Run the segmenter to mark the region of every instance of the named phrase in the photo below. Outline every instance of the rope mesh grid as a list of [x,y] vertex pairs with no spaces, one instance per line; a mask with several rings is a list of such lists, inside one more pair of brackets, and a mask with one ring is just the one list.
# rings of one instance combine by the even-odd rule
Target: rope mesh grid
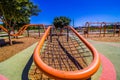
[[[44,44],[42,49],[40,53],[40,56],[44,63],[56,69],[66,71],[73,71],[82,69],[86,67],[91,63],[93,58],[91,52],[85,45],[72,31],[69,31],[69,35],[68,40],[67,42],[67,35],[66,37],[67,33],[66,34],[67,30],[68,29],[64,29],[63,33],[59,36],[55,35],[52,36],[52,43],[50,40],[50,35],[48,38],[45,42],[45,44]],[[29,80],[55,80],[47,76],[43,73],[36,67],[34,63],[33,63],[30,70],[29,71],[29,75],[28,73]],[[53,30],[52,34],[56,33]]]

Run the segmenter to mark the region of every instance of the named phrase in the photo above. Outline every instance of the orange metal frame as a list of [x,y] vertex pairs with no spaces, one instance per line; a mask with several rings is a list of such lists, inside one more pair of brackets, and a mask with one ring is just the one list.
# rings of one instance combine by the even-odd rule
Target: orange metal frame
[[[104,32],[103,37],[105,37],[107,27],[106,26],[108,24],[114,24],[115,26],[113,28],[114,31],[113,36],[115,36],[116,32],[115,34],[116,26],[120,24],[119,22],[113,22],[115,23],[107,22],[87,22],[86,21],[85,26],[88,30],[87,38],[89,36],[90,26],[92,24],[101,24],[100,29],[100,37],[101,35],[101,31],[103,24],[104,26],[103,28]],[[118,36],[120,36],[120,27],[119,30]]]
[[[44,25],[42,24],[29,24],[22,26],[16,34],[9,34],[12,36],[18,36],[22,34],[29,26],[42,26],[44,28],[44,32],[46,30]],[[0,25],[0,28],[6,32],[8,33],[8,30],[7,29]]]
[[85,39],[73,28],[71,27],[68,28],[71,29],[79,38],[79,40],[80,38],[91,51],[93,56],[93,60],[91,64],[87,67],[81,70],[75,71],[63,71],[55,69],[49,66],[42,61],[40,57],[40,51],[44,43],[44,42],[49,34],[50,32],[51,27],[48,27],[45,33],[42,38],[39,42],[37,46],[34,51],[34,56],[33,56],[35,64],[37,65],[39,69],[45,73],[47,75],[55,79],[60,80],[82,80],[90,78],[98,69],[100,65],[100,57],[98,53],[94,47]]

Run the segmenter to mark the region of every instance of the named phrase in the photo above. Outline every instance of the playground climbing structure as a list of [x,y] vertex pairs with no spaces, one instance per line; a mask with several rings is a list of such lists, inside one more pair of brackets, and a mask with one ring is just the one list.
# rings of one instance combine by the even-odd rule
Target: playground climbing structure
[[100,65],[100,58],[98,53],[95,48],[84,39],[74,28],[70,27],[66,27],[63,32],[62,34],[58,35],[55,33],[55,29],[53,27],[49,26],[45,32],[43,36],[36,47],[34,51],[34,56],[33,54],[34,61],[33,65],[32,65],[28,75],[29,79],[46,80],[52,80],[56,79],[61,80],[86,80],[90,79],[90,78],[98,69]]
[[[29,27],[34,27],[35,26],[42,27],[44,30],[45,32],[45,25],[41,24],[27,24],[23,26],[18,30],[18,32],[14,34],[11,34],[10,32],[10,36],[18,36],[22,35],[25,30]],[[4,27],[0,25],[0,29],[1,29],[7,33],[9,33],[9,30]]]

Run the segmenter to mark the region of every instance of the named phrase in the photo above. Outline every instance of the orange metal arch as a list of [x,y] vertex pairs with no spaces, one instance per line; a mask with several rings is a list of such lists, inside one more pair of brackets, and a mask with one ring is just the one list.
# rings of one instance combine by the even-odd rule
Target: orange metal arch
[[41,60],[40,55],[40,51],[43,45],[45,40],[49,34],[50,32],[51,27],[48,27],[48,28],[42,38],[39,42],[37,46],[34,51],[34,56],[33,56],[35,64],[37,65],[39,69],[49,76],[55,78],[53,79],[64,80],[80,80],[87,79],[93,75],[98,69],[100,65],[100,58],[98,53],[94,47],[86,40],[80,35],[79,34],[74,28],[70,27],[68,28],[71,29],[79,38],[80,39],[81,39],[91,51],[93,56],[93,60],[91,64],[87,67],[81,70],[75,71],[63,71],[55,69],[47,65]]
[[[9,34],[12,36],[18,36],[22,34],[29,26],[42,26],[44,28],[44,32],[46,30],[45,27],[45,25],[41,24],[28,24],[23,26],[22,26],[16,34]],[[6,32],[8,33],[8,30],[2,26],[0,24],[0,28]]]

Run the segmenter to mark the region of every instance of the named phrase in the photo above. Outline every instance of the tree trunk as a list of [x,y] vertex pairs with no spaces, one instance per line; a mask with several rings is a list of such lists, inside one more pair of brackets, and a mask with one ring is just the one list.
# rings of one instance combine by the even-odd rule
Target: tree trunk
[[[14,25],[12,28],[12,34],[15,34]],[[16,36],[13,37],[16,38]]]
[[9,44],[12,45],[13,44],[11,38],[10,33],[10,29],[8,32]]

